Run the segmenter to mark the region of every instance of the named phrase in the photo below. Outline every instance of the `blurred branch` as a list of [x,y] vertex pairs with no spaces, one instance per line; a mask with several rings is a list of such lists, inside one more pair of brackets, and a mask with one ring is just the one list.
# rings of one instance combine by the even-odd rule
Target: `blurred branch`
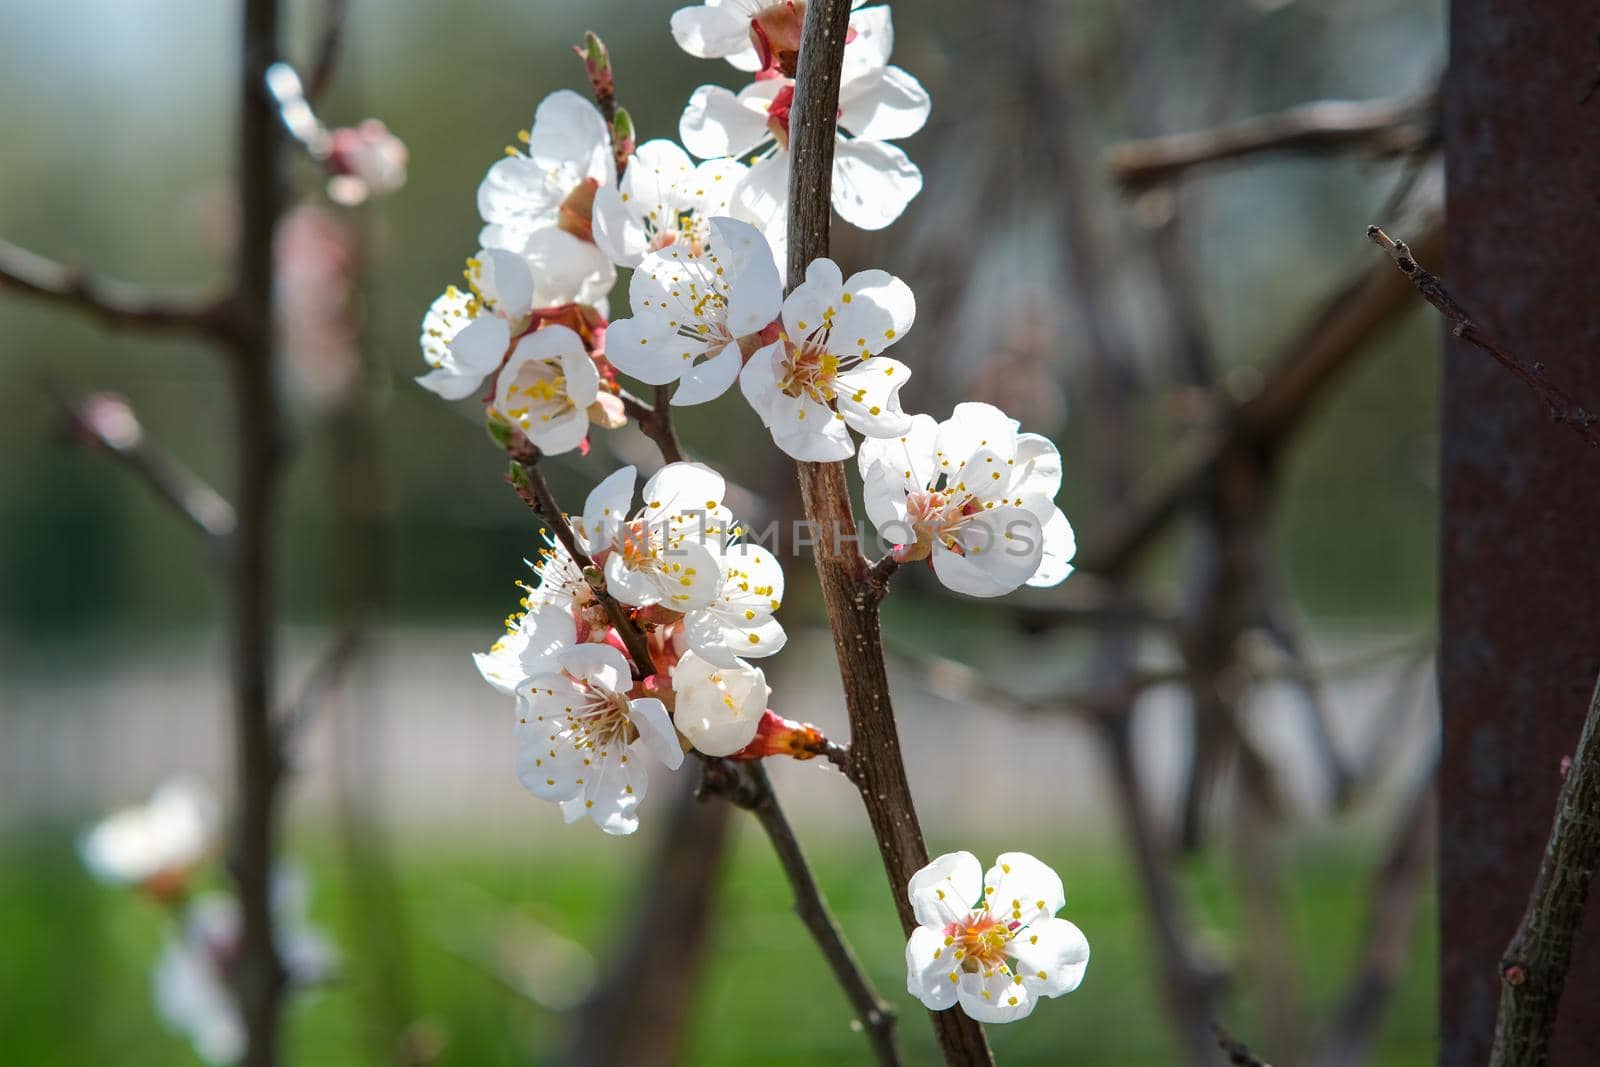
[[1574,946],[1596,868],[1600,866],[1600,710],[1600,683],[1597,679],[1577,746],[1556,803],[1556,814],[1527,909],[1501,961],[1502,988],[1490,1067],[1526,1067],[1549,1062],[1549,1047]]
[[1235,1039],[1221,1023],[1212,1023],[1212,1030],[1218,1047],[1222,1049],[1228,1058],[1228,1062],[1236,1067],[1272,1067],[1260,1059],[1243,1043]]
[[1600,446],[1600,416],[1589,411],[1547,377],[1542,363],[1529,363],[1506,351],[1484,334],[1437,277],[1423,268],[1405,242],[1393,239],[1377,226],[1368,226],[1368,238],[1386,250],[1397,268],[1436,309],[1451,323],[1453,335],[1485,352],[1537,395],[1547,408],[1552,422],[1568,424],[1591,446]]
[[895,1012],[874,989],[827,906],[790,824],[779,806],[768,775],[759,760],[736,764],[725,760],[705,760],[705,792],[724,796],[732,803],[753,813],[766,833],[793,892],[795,912],[813,936],[863,1026],[878,1064],[894,1065],[900,1062],[893,1040]]
[[310,724],[322,707],[340,688],[352,665],[358,658],[365,644],[365,636],[359,627],[352,625],[339,632],[313,663],[296,696],[281,716],[285,738],[292,738],[303,732]]
[[1130,191],[1175,180],[1191,169],[1268,152],[1316,153],[1359,152],[1381,157],[1413,153],[1437,140],[1438,87],[1424,94],[1362,102],[1320,101],[1206,130],[1129,142],[1111,149],[1106,161],[1113,181]]
[[[1332,383],[1363,353],[1373,336],[1411,307],[1410,290],[1390,271],[1369,267],[1348,281],[1297,336],[1270,362],[1264,383],[1254,395],[1235,404],[1223,418],[1221,427],[1179,451],[1169,465],[1153,474],[1148,487],[1109,518],[1100,536],[1078,556],[1081,569],[1112,576],[1128,568],[1166,526],[1196,499],[1215,476],[1219,463],[1231,452],[1243,451],[1261,461],[1279,456],[1304,424],[1306,414]],[[1437,251],[1443,248],[1443,222],[1436,221],[1425,229],[1420,246]]]
[[1358,969],[1348,985],[1313,1063],[1318,1067],[1356,1067],[1368,1063],[1385,1008],[1410,954],[1410,944],[1419,906],[1424,896],[1422,885],[1432,858],[1433,827],[1437,803],[1434,766],[1430,768],[1401,819],[1384,859],[1375,876],[1370,895],[1371,903]]
[[305,88],[306,99],[314,102],[328,90],[336,72],[348,16],[349,0],[320,0],[320,20]]
[[162,331],[191,332],[221,337],[230,333],[233,322],[227,300],[212,297],[157,295],[138,286],[94,274],[83,269],[53,261],[8,242],[0,241],[0,289],[12,289],[87,311],[109,326]]
[[57,394],[74,436],[95,448],[103,449],[120,462],[216,547],[220,549],[235,531],[237,519],[233,506],[184,465],[148,439],[131,406],[121,397],[100,393],[79,397]]

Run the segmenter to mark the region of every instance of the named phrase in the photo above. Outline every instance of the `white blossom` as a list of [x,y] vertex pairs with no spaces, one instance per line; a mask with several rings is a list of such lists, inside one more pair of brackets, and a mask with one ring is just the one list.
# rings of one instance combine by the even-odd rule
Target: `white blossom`
[[545,670],[556,653],[577,643],[576,628],[570,604],[540,603],[508,618],[505,634],[494,643],[487,652],[474,654],[474,662],[485,681],[504,694],[517,695],[528,678]]
[[[927,92],[914,76],[887,63],[894,35],[887,5],[858,11],[851,19],[854,35],[846,48],[839,98],[838,133],[833,163],[832,205],[842,218],[861,229],[880,230],[895,221],[922,188],[922,173],[903,151],[889,142],[911,136],[924,126],[932,106]],[[680,120],[680,139],[689,152],[702,159],[729,158],[754,161],[734,197],[735,215],[759,225],[776,246],[781,244],[787,221],[790,111],[794,101],[794,79],[777,76],[758,79],[736,93],[711,84],[696,89]]]
[[519,742],[517,765],[520,781],[537,797],[559,803],[568,822],[587,815],[609,834],[630,834],[638,828],[637,808],[648,787],[647,762],[655,761],[674,771],[682,764],[683,752],[663,702],[655,697],[630,698],[634,684],[626,658],[607,644],[584,644],[560,650],[552,658],[549,669],[526,680],[520,690],[527,702],[516,723]]
[[[806,5],[788,0],[707,0],[701,4],[680,8],[672,15],[671,28],[675,40],[688,54],[701,58],[724,58],[738,70],[754,72],[764,69],[762,51],[767,51],[765,66],[772,69],[777,56],[770,54],[784,46],[797,51],[799,29]],[[866,0],[851,0],[852,9],[860,7]]]
[[709,756],[731,756],[750,744],[758,731],[770,694],[763,671],[738,659],[725,665],[713,662],[690,651],[683,655],[672,671],[673,688],[675,695],[674,720],[678,729],[696,749]]
[[731,664],[736,657],[761,658],[777,653],[786,644],[786,632],[773,615],[781,606],[785,580],[781,565],[772,553],[760,545],[736,539],[712,547],[720,573],[720,587],[713,600],[705,606],[685,612],[684,631],[689,650],[718,664]]
[[503,364],[513,342],[538,324],[537,311],[572,303],[576,296],[538,250],[543,238],[535,238],[532,252],[519,253],[497,248],[484,248],[467,261],[465,275],[469,292],[450,285],[425,314],[420,342],[430,372],[416,379],[424,387],[450,401],[467,397]]
[[589,407],[598,397],[600,376],[579,335],[567,327],[551,323],[519,339],[497,381],[494,404],[496,411],[523,432],[530,442],[546,454],[558,454],[577,448],[588,435]]
[[759,344],[758,337],[777,317],[782,301],[782,283],[769,246],[755,227],[721,216],[708,221],[708,231],[699,256],[675,243],[644,257],[631,277],[629,295],[632,317],[611,322],[607,335],[607,357],[617,369],[653,386],[681,381],[672,398],[672,404],[692,404],[712,400],[731,386],[741,370],[744,352]]
[[907,891],[918,925],[906,947],[907,991],[935,1012],[959,1004],[968,1015],[982,1023],[1004,1023],[1027,1017],[1041,997],[1056,997],[1074,991],[1082,981],[1090,956],[1089,944],[1079,927],[1054,915],[1066,904],[1061,880],[1053,870],[1029,854],[1018,852],[1003,853],[985,875],[977,858],[967,851],[939,856],[911,878]]
[[901,410],[898,393],[911,374],[908,366],[879,354],[899,340],[915,321],[915,300],[907,285],[880,269],[858,272],[845,281],[833,260],[817,259],[808,266],[806,278],[783,302],[779,339],[754,353],[741,374],[741,388],[781,449],[796,459],[821,462],[845,459],[856,451],[847,426],[869,437],[899,437],[911,429],[911,418]]
[[144,804],[116,812],[87,831],[79,842],[80,855],[93,876],[111,884],[138,886],[162,898],[181,895],[194,871],[209,859],[217,847],[221,815],[219,802],[210,787],[196,775],[177,775],[161,783]]
[[710,219],[728,215],[731,199],[747,169],[737,161],[723,158],[696,163],[676,143],[660,138],[637,146],[618,184],[598,187],[593,204],[593,238],[598,247],[617,265],[635,267],[646,254],[672,248],[692,258],[702,255],[710,234]]
[[353,127],[343,127],[330,132],[327,165],[334,172],[327,185],[330,199],[348,206],[356,206],[371,197],[382,197],[398,191],[406,183],[408,152],[405,144],[379,119],[367,119]]
[[864,441],[858,456],[867,514],[881,535],[897,542],[896,556],[903,561],[929,558],[942,583],[958,592],[981,597],[1001,596],[1023,585],[1053,586],[1069,576],[1076,543],[1069,522],[1053,501],[1061,485],[1062,465],[1056,446],[1040,435],[1018,432],[1018,424],[992,405],[963,402],[943,424],[925,415],[914,416],[906,433],[896,438]]
[[[157,1012],[169,1027],[185,1036],[201,1058],[211,1064],[228,1065],[238,1062],[245,1052],[246,1033],[229,978],[240,948],[241,924],[237,900],[225,894],[211,893],[192,900],[185,911],[181,927],[169,940],[154,968],[153,981]],[[327,981],[335,967],[336,953],[326,939],[306,923],[306,886],[296,872],[282,870],[273,880],[272,901],[277,945],[290,987],[303,988]]]
[[592,556],[604,556],[603,568],[608,591],[621,603],[637,607],[660,606],[680,613],[710,605],[721,592],[720,568],[712,546],[720,547],[725,541],[732,517],[721,503],[726,488],[723,478],[704,464],[681,462],[666,465],[644,484],[642,508],[633,509],[636,469],[630,465],[617,470],[592,490],[573,529],[586,541]]
[[537,108],[525,153],[509,148],[507,156],[491,166],[478,190],[478,208],[485,224],[479,236],[483,247],[509,249],[540,260],[548,287],[565,292],[566,300],[595,304],[608,293],[615,281],[614,267],[594,241],[592,211],[597,190],[615,185],[617,176],[608,127],[595,105],[575,92],[564,90],[549,94]]

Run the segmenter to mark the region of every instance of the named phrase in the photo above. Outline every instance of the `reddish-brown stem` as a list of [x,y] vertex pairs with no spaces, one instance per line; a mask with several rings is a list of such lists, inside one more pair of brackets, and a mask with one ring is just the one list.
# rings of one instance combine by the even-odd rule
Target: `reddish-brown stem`
[[9,242],[0,241],[0,289],[13,289],[67,305],[74,305],[95,315],[107,326],[140,328],[144,330],[186,332],[223,336],[231,334],[232,318],[228,300],[213,297],[167,296],[150,293],[139,287],[47,259]]
[[[856,524],[842,463],[798,463],[798,472],[804,507],[816,541],[815,560],[836,649],[851,726],[851,753],[857,783],[874,831],[903,928],[908,935],[916,926],[907,895],[908,880],[929,860],[904,768],[890,697],[879,620],[879,596],[868,579],[868,564],[855,544]],[[850,7],[849,0],[818,0],[806,7],[791,123],[788,240],[788,278],[798,284],[812,259],[827,255],[831,206],[831,176],[841,71]],[[982,1028],[959,1010],[931,1013],[945,1061],[952,1065],[993,1063]]]

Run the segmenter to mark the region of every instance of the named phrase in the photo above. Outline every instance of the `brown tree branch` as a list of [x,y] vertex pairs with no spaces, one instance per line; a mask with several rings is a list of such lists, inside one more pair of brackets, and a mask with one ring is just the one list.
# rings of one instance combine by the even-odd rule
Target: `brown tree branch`
[[1191,169],[1268,152],[1311,153],[1359,152],[1384,157],[1413,153],[1437,140],[1436,120],[1438,88],[1421,95],[1366,101],[1319,101],[1205,130],[1123,143],[1108,152],[1107,165],[1113,181],[1129,191],[1173,181]]
[[97,275],[82,269],[53,261],[11,243],[0,241],[0,290],[12,289],[87,311],[111,327],[126,327],[162,332],[189,332],[223,338],[231,333],[232,319],[228,300],[211,297],[157,295],[131,284]]
[[654,393],[654,404],[649,404],[625,391],[619,393],[626,414],[634,420],[641,432],[655,444],[664,461],[668,463],[683,462],[687,457],[677,437],[670,408],[670,387],[656,385]]
[[889,1004],[878,995],[842,933],[824,899],[792,829],[778,802],[765,768],[760,761],[738,762],[706,759],[704,791],[726,797],[729,802],[753,813],[768,837],[794,894],[794,910],[817,943],[868,1036],[877,1062],[887,1066],[900,1063],[893,1037],[895,1014]]
[[1545,405],[1553,422],[1570,425],[1590,446],[1600,446],[1600,416],[1588,410],[1548,378],[1541,363],[1529,363],[1508,352],[1486,335],[1447,290],[1440,279],[1423,268],[1405,242],[1395,240],[1377,226],[1368,226],[1368,238],[1386,250],[1397,268],[1416,288],[1452,325],[1452,334],[1485,352],[1531,390]]
[[1218,1046],[1228,1058],[1228,1062],[1236,1067],[1272,1067],[1259,1058],[1243,1042],[1237,1041],[1220,1022],[1212,1023],[1212,1031]]
[[[906,890],[911,876],[927,862],[928,856],[906,775],[891,703],[879,622],[878,602],[866,581],[867,563],[853,541],[856,525],[842,463],[800,463],[798,473],[805,512],[817,537],[815,561],[833,635],[851,726],[851,749],[859,789],[870,820],[904,931],[909,935],[916,925]],[[811,260],[827,255],[831,212],[831,181],[841,72],[850,8],[849,0],[815,0],[806,7],[791,120],[788,239],[790,287],[802,279]],[[961,1011],[930,1013],[945,1059],[950,1064],[987,1064],[993,1062],[981,1027]]]
[[1549,1046],[1573,949],[1595,871],[1600,865],[1600,683],[1597,679],[1578,744],[1559,795],[1549,839],[1525,913],[1501,961],[1502,990],[1490,1067],[1541,1067],[1550,1062]]
[[132,408],[123,398],[103,392],[81,397],[59,396],[73,435],[96,449],[103,449],[135,475],[217,549],[221,549],[236,529],[237,517],[232,505],[194,473],[146,436]]
[[273,549],[282,458],[281,413],[275,370],[274,236],[286,203],[285,163],[277,112],[264,84],[267,69],[279,58],[279,0],[244,0],[240,35],[238,185],[240,226],[233,306],[236,333],[230,367],[238,448],[236,493],[239,521],[231,555],[231,636],[235,719],[237,824],[230,861],[241,912],[241,949],[233,977],[247,1039],[244,1067],[273,1067],[278,1062],[279,1032],[285,977],[274,931],[271,888],[278,830],[278,798],[285,759],[274,714]]
[[349,0],[321,0],[319,24],[308,75],[305,82],[305,97],[314,103],[328,90],[336,72],[345,30],[348,23]]

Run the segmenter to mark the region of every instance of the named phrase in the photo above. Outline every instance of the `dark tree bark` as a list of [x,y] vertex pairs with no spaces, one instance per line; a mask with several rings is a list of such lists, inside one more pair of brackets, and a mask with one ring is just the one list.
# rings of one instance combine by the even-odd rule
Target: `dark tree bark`
[[[1591,594],[1600,586],[1600,457],[1479,350],[1452,339],[1445,366],[1440,671],[1444,729],[1441,781],[1441,1064],[1475,1065],[1487,1062],[1501,982],[1500,961],[1535,882],[1561,783],[1559,765],[1579,736],[1600,645],[1600,613]],[[1488,0],[1458,0],[1452,5],[1450,75],[1446,96],[1449,237],[1443,278],[1481,326],[1531,362],[1542,362],[1576,397],[1600,397],[1600,313],[1592,257],[1600,238],[1600,109],[1580,102],[1596,67],[1600,13],[1591,3],[1510,4]],[[1600,926],[1591,913],[1577,944],[1553,1051],[1554,1063],[1592,1063],[1600,1032]]]

